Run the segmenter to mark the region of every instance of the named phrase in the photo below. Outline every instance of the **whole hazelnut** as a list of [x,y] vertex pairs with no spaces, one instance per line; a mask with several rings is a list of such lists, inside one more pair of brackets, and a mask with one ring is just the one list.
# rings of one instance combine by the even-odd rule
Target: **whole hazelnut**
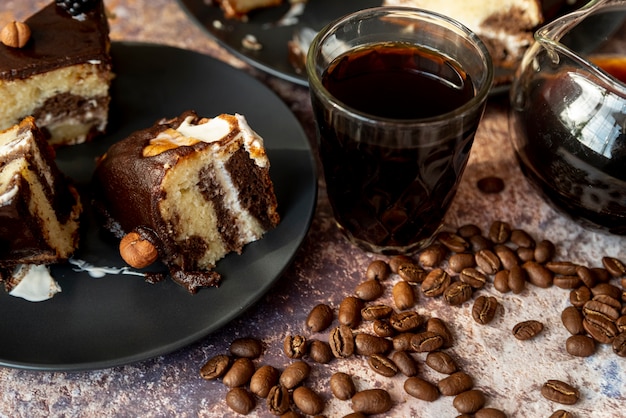
[[15,48],[20,48],[24,47],[30,38],[31,31],[28,25],[22,22],[18,22],[12,21],[4,27],[0,33],[0,41],[7,46]]
[[158,252],[154,245],[149,241],[141,237],[139,233],[132,231],[122,238],[119,248],[120,254],[126,263],[135,268],[143,268],[149,266],[158,259]]

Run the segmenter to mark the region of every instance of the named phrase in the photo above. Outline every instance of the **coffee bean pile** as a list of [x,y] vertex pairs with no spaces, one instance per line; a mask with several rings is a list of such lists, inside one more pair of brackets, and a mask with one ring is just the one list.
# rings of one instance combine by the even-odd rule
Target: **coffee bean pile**
[[[345,296],[336,309],[324,303],[313,307],[305,322],[303,335],[286,335],[282,349],[290,362],[282,372],[270,365],[255,366],[253,361],[262,354],[262,342],[251,338],[241,338],[232,342],[229,355],[216,355],[201,368],[201,376],[206,379],[220,379],[230,388],[225,401],[234,412],[246,414],[254,409],[259,399],[264,399],[268,410],[278,416],[320,415],[325,409],[324,399],[307,385],[312,363],[324,364],[354,357],[363,359],[371,370],[383,377],[403,376],[405,393],[420,400],[432,402],[443,396],[451,398],[452,404],[461,416],[488,417],[506,417],[504,412],[488,405],[487,395],[475,386],[474,379],[460,368],[448,349],[454,344],[453,334],[444,320],[417,312],[418,295],[439,299],[453,307],[474,299],[470,316],[481,326],[490,323],[500,312],[501,302],[495,297],[479,293],[488,284],[501,293],[521,293],[528,285],[543,288],[554,286],[569,290],[570,305],[562,313],[563,326],[572,334],[565,343],[567,352],[575,356],[589,356],[595,352],[597,344],[611,344],[617,356],[626,356],[626,266],[617,258],[603,257],[601,267],[588,267],[565,261],[554,261],[556,247],[548,240],[537,242],[526,231],[511,228],[507,222],[495,221],[485,236],[476,225],[465,225],[454,231],[440,232],[435,242],[414,257],[398,256],[371,262],[367,269],[364,281],[355,287],[354,294]],[[384,387],[368,388],[357,391],[351,375],[338,371],[331,376],[328,386],[336,400],[350,402],[354,417],[385,413],[395,405],[393,399]],[[580,392],[567,382],[548,380],[541,388],[542,397],[557,403],[571,405],[579,400]],[[513,337],[522,341],[537,337],[545,327],[541,321],[530,319],[516,324],[511,331]],[[425,356],[424,363],[442,377],[437,381],[429,381],[418,373],[418,356]],[[574,416],[561,408],[550,416],[565,418]],[[379,303],[389,286],[392,303]],[[328,338],[309,338],[305,336],[320,333]]]

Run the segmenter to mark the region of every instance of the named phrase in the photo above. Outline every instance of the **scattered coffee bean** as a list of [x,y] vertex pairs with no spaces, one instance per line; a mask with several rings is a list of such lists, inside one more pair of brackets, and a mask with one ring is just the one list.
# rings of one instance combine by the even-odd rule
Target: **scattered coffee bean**
[[522,247],[518,247],[515,251],[519,259],[522,263],[530,261],[537,261],[535,258],[535,250],[532,248]]
[[576,275],[576,269],[577,265],[571,262],[567,261],[553,261],[545,263],[546,268],[556,274],[563,275]]
[[507,418],[507,415],[501,410],[494,408],[482,408],[480,409],[474,413],[474,418]]
[[415,334],[410,332],[405,332],[395,335],[392,339],[393,349],[396,351],[412,351],[411,342],[412,339]]
[[594,354],[596,349],[595,341],[590,337],[586,335],[571,335],[566,341],[566,351],[571,355],[579,357],[588,357]]
[[421,283],[424,279],[427,273],[425,270],[416,263],[406,263],[398,266],[398,274],[402,280],[412,283]]
[[379,280],[384,281],[390,276],[391,270],[389,266],[385,261],[381,260],[373,260],[368,266],[366,273],[366,278],[369,280]]
[[515,294],[521,294],[526,287],[527,277],[526,269],[525,271],[520,265],[516,264],[510,268],[508,276],[508,285],[511,291]]
[[500,259],[498,257],[493,251],[488,249],[478,251],[475,255],[476,265],[484,272],[489,275],[494,274],[500,269],[501,265]]
[[569,384],[559,380],[549,380],[541,387],[541,394],[547,399],[559,403],[567,405],[572,405],[579,401],[580,395],[579,391]]
[[450,375],[439,381],[437,385],[439,390],[442,395],[447,396],[455,396],[461,393],[471,389],[474,385],[472,377],[466,373],[461,371],[458,371]]
[[351,376],[343,372],[336,372],[331,376],[329,385],[332,393],[338,399],[343,400],[347,400],[351,398],[356,392],[356,388]]
[[372,325],[373,332],[380,337],[384,337],[388,338],[393,337],[397,332],[391,325],[388,320],[375,320]]
[[254,408],[256,404],[255,398],[245,389],[241,387],[236,387],[231,389],[230,389],[226,396],[226,404],[234,411],[239,414],[246,415],[251,412]]
[[307,352],[308,345],[305,337],[301,335],[289,335],[284,339],[283,346],[284,352],[287,357],[293,359],[298,359],[303,357]]
[[453,344],[453,336],[450,330],[447,326],[445,322],[439,318],[435,317],[432,317],[427,320],[426,325],[426,331],[432,332],[436,334],[441,336],[443,340],[442,348],[450,348]]
[[451,278],[448,273],[444,270],[440,268],[437,268],[430,271],[424,280],[421,285],[421,289],[425,296],[434,297],[442,295],[445,290],[449,285],[451,281]]
[[355,345],[355,353],[359,355],[368,356],[375,354],[381,354],[386,353],[390,351],[392,347],[392,342],[385,338],[365,333],[359,333],[354,337]]
[[425,361],[428,366],[437,372],[450,375],[458,371],[457,365],[452,357],[448,353],[441,351],[436,351],[428,353]]
[[238,357],[245,357],[253,359],[258,358],[262,354],[263,348],[262,343],[258,339],[250,338],[236,338],[230,345],[229,350],[232,355]]
[[319,414],[323,411],[324,407],[324,401],[316,392],[309,388],[305,386],[300,386],[295,389],[292,394],[292,398],[297,408],[305,414],[310,415],[314,415]]
[[472,287],[468,284],[461,281],[457,281],[450,284],[445,290],[443,296],[444,300],[449,304],[453,306],[460,305],[467,301],[472,297],[473,291]]
[[393,312],[393,308],[387,305],[379,304],[377,305],[369,305],[365,307],[361,310],[361,316],[363,320],[370,321],[389,317]]
[[484,249],[492,249],[494,245],[492,241],[485,237],[481,235],[475,235],[468,238],[470,243],[471,247],[474,252],[477,252]]
[[478,270],[474,268],[466,268],[461,271],[459,276],[460,280],[465,283],[469,284],[472,288],[476,289],[480,289],[484,287],[487,282],[487,276]]
[[318,363],[325,364],[330,362],[334,357],[330,346],[327,342],[318,340],[312,340],[309,345],[309,357],[314,361]]
[[384,288],[380,281],[375,279],[371,279],[363,282],[358,285],[355,289],[355,295],[360,299],[364,301],[371,301],[376,299],[380,297],[384,292]]
[[584,333],[583,322],[583,315],[576,307],[572,306],[568,306],[563,310],[561,314],[561,318],[562,322],[565,327],[572,335],[576,335]]
[[606,268],[596,267],[592,267],[591,270],[595,278],[598,283],[604,282],[608,282],[611,278],[612,276]]
[[418,372],[417,362],[408,352],[404,351],[397,351],[392,354],[391,359],[397,367],[399,372],[408,377],[415,376]]
[[442,263],[448,253],[448,249],[440,243],[435,242],[423,250],[419,255],[419,261],[423,266],[428,267],[433,267],[437,266]]
[[480,409],[485,405],[486,400],[484,395],[482,391],[476,389],[472,389],[456,395],[453,401],[453,405],[458,412],[470,414],[474,413]]
[[420,332],[413,335],[410,340],[410,345],[411,351],[418,352],[429,352],[434,351],[442,347],[444,342],[443,337],[440,335],[431,331],[423,331],[425,332]]
[[400,310],[404,310],[409,309],[415,306],[416,302],[416,297],[415,292],[413,286],[409,282],[403,281],[399,281],[393,286],[392,291],[392,295],[396,308]]
[[549,418],[574,418],[574,416],[571,412],[563,410],[558,410],[554,412]]
[[494,318],[498,308],[500,304],[495,297],[492,296],[480,295],[474,302],[472,309],[472,317],[478,324],[485,325],[491,322]]
[[[583,305],[582,312],[585,317],[592,315],[601,316],[611,321],[616,321],[621,315],[619,310],[608,304],[599,301],[594,298]],[[610,298],[610,296],[600,295],[605,297]]]
[[502,293],[506,293],[510,292],[509,282],[508,278],[509,274],[509,270],[500,270],[495,274],[493,284],[495,289]]
[[619,312],[621,310],[622,306],[622,302],[619,300],[607,295],[600,294],[593,297],[592,300],[605,304],[612,307],[614,309]]
[[266,402],[268,409],[273,415],[281,415],[287,412],[290,408],[291,398],[288,389],[280,385],[276,385],[270,389]]
[[279,378],[279,385],[289,390],[294,388],[303,382],[309,375],[311,370],[309,365],[304,361],[299,360],[289,364],[282,372]]
[[360,324],[361,320],[361,316],[360,312],[363,307],[363,302],[359,298],[352,296],[346,296],[342,301],[338,309],[338,320],[340,324],[347,326],[351,328],[356,328]]
[[540,333],[543,329],[543,324],[536,320],[528,320],[519,323],[514,326],[512,331],[514,336],[519,340],[528,340],[533,338]]
[[553,284],[558,287],[562,289],[575,289],[581,286],[582,282],[579,276],[568,276],[558,275],[553,277]]
[[626,275],[626,265],[620,260],[616,258],[606,256],[602,258],[602,263],[608,272],[614,277],[618,278]]
[[529,282],[534,285],[541,288],[547,288],[553,285],[553,273],[548,269],[542,265],[536,262],[532,261],[527,261],[522,266],[525,271],[526,271]]
[[615,354],[616,354],[621,357],[626,357],[626,332],[624,331],[623,331],[616,336],[615,336],[612,342],[612,348]]
[[458,253],[466,251],[469,247],[469,243],[463,238],[455,233],[445,231],[440,233],[439,233],[437,237],[438,241],[451,251]]
[[431,402],[437,400],[440,396],[437,386],[417,376],[413,376],[405,380],[404,384],[404,388],[405,392],[411,396],[424,401]]
[[509,224],[505,222],[501,221],[494,221],[491,225],[488,233],[488,237],[493,243],[498,244],[502,244],[506,243],[509,239],[511,234],[511,228]]
[[457,229],[457,234],[463,238],[469,238],[473,236],[479,235],[482,233],[481,228],[474,224],[467,224],[462,226]]
[[597,284],[596,277],[593,273],[588,267],[584,266],[576,266],[576,275],[585,286],[592,288]]
[[250,391],[261,398],[265,398],[268,396],[270,389],[278,383],[280,373],[277,369],[270,365],[265,365],[257,369],[250,379]]
[[408,263],[415,263],[415,262],[411,257],[404,255],[397,255],[390,258],[388,266],[389,265],[391,272],[395,273],[396,275],[398,272],[398,268],[402,265]]
[[575,307],[581,309],[584,304],[591,299],[591,292],[589,288],[585,286],[582,286],[576,289],[575,289],[570,292],[570,303]]
[[492,176],[488,176],[482,178],[477,181],[477,186],[480,191],[486,194],[495,194],[499,193],[503,191],[505,186],[504,181],[500,177]]
[[390,324],[396,331],[401,333],[408,332],[415,330],[425,323],[425,318],[415,311],[404,311],[400,312],[395,312],[390,316],[389,321]]
[[541,240],[536,246],[534,250],[534,260],[539,263],[543,264],[551,260],[554,255],[556,251],[555,245],[551,241],[545,240]]
[[519,247],[534,248],[536,244],[535,240],[525,231],[520,229],[513,229],[509,239],[511,242]]
[[325,304],[318,304],[312,309],[307,317],[306,322],[306,327],[310,329],[313,332],[319,332],[323,331],[328,328],[331,324],[333,320],[333,311],[331,307]]
[[625,331],[626,331],[626,315],[621,314],[623,315],[615,321],[615,324],[619,332],[621,333]]
[[361,412],[365,414],[381,414],[390,410],[393,405],[392,399],[387,391],[383,389],[368,389],[357,392],[351,399],[352,409],[356,412]]
[[346,358],[352,356],[355,350],[354,339],[352,331],[347,325],[341,325],[332,330],[329,335],[329,345],[334,356],[338,358]]
[[469,253],[458,253],[451,256],[448,261],[449,268],[454,272],[459,273],[464,269],[476,266],[475,259],[473,254]]
[[596,341],[603,344],[611,344],[613,340],[619,333],[615,323],[603,317],[596,315],[586,315],[583,320],[583,326],[586,332]]
[[520,260],[516,252],[507,246],[502,244],[499,244],[494,246],[493,250],[499,259],[501,263],[502,268],[509,270],[513,267],[520,264]]
[[593,296],[602,295],[606,295],[614,298],[620,300],[622,295],[622,290],[618,287],[609,283],[600,283],[590,289]]
[[201,377],[206,380],[213,380],[221,377],[225,374],[229,367],[231,363],[231,357],[223,354],[219,354],[211,358],[201,367],[200,372]]
[[248,383],[255,371],[255,367],[251,359],[244,357],[235,360],[229,370],[224,375],[222,380],[223,384],[230,388],[242,386]]
[[386,377],[391,377],[395,376],[398,372],[398,368],[393,361],[386,356],[381,354],[372,354],[368,359],[368,363],[372,370],[373,370],[377,373],[382,375]]

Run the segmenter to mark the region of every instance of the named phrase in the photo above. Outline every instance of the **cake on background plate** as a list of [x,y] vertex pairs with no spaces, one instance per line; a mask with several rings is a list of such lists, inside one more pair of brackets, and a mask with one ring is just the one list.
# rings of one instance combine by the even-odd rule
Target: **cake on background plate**
[[211,119],[201,118],[190,110],[173,119],[159,121],[149,128],[135,132],[125,139],[113,145],[98,161],[94,177],[94,207],[103,215],[105,227],[121,240],[121,255],[131,266],[141,268],[158,258],[167,266],[173,279],[193,293],[200,287],[218,285],[221,276],[213,270],[217,261],[232,252],[240,253],[245,245],[261,238],[263,234],[278,225],[279,217],[273,185],[269,175],[270,166],[262,138],[251,129],[243,116],[222,114]]
[[[105,132],[110,99],[109,88],[113,77],[110,53],[109,27],[102,0],[91,0],[84,2],[68,2],[59,0],[49,4],[18,25],[28,27],[29,37],[23,46],[12,44],[10,36],[4,35],[0,46],[0,129],[7,129],[27,116],[33,116],[39,128],[48,134],[50,143],[56,146],[82,143]],[[78,10],[72,4],[79,5]]]

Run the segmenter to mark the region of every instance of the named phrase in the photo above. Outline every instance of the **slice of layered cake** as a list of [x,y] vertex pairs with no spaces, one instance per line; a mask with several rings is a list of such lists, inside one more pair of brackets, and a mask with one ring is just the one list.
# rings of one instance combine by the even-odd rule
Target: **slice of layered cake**
[[270,166],[262,138],[251,129],[243,116],[223,114],[211,119],[200,118],[193,112],[186,112],[172,120],[162,120],[147,129],[135,132],[127,138],[113,145],[98,162],[94,177],[94,206],[104,215],[106,228],[122,239],[121,255],[132,267],[144,267],[157,257],[169,268],[172,278],[193,293],[200,287],[218,284],[220,277],[213,269],[217,261],[232,252],[240,253],[245,245],[261,238],[263,234],[278,225],[277,203],[269,173]]
[[79,219],[82,209],[78,193],[56,166],[54,159],[54,151],[46,141],[44,135],[36,126],[32,117],[27,117],[20,123],[0,133],[0,267],[12,267],[22,264],[50,264],[68,259],[77,248],[79,236]]
[[107,125],[110,96],[109,91],[112,75],[108,21],[106,17],[102,0],[72,3],[84,4],[83,9],[75,9],[61,1],[51,3],[19,25],[31,34],[26,42],[12,43],[10,36],[5,36],[0,46],[0,129],[6,129],[28,116],[33,116],[39,128],[48,134],[50,143],[56,146],[81,143],[103,133]]

